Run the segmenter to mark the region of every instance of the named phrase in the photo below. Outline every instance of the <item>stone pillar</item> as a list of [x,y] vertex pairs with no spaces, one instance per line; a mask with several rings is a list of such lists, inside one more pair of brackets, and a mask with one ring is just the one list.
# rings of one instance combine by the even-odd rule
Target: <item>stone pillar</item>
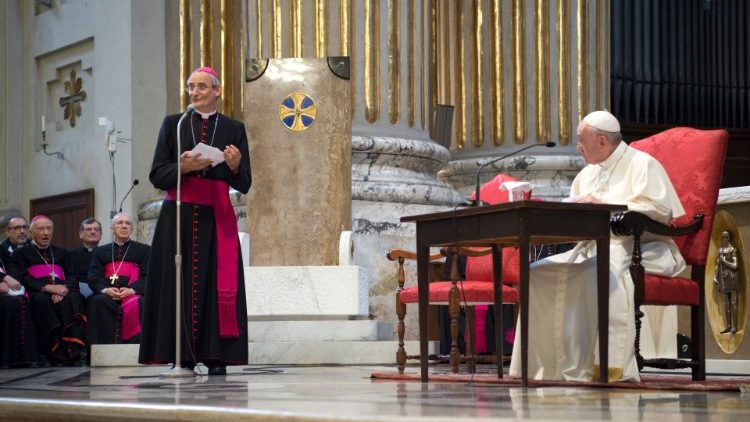
[[[450,183],[464,195],[471,194],[479,165],[530,145],[555,142],[558,146],[548,149],[540,146],[486,168],[482,171],[481,181],[485,183],[501,171],[534,183],[534,195],[552,199],[567,195],[571,181],[584,164],[575,149],[575,130],[580,119],[591,111],[606,108],[609,101],[609,34],[607,30],[609,15],[609,1],[574,0],[488,0],[476,2],[439,0],[437,10],[438,77],[437,84],[438,102],[454,104],[454,132],[451,147],[452,161],[440,172],[439,179]],[[478,3],[478,7],[467,7],[467,3]]]
[[400,216],[446,209],[464,200],[449,184],[437,180],[437,173],[451,158],[447,149],[430,140],[429,127],[434,103],[429,82],[434,75],[431,71],[431,18],[434,14],[434,2],[421,0],[407,1],[387,0],[341,1],[287,1],[273,0],[266,2],[248,2],[248,57],[320,57],[341,55],[351,57],[352,105],[352,224],[354,251],[353,263],[363,269],[369,281],[371,317],[388,321],[396,320],[393,302],[396,289],[396,265],[386,260],[385,255],[388,249],[396,247],[413,248],[414,226],[400,224]]

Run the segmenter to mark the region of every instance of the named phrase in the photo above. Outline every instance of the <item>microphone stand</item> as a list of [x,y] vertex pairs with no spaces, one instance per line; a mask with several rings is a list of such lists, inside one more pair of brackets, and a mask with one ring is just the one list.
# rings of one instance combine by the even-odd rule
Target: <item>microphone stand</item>
[[168,371],[161,374],[162,377],[175,378],[186,378],[195,376],[195,372],[181,366],[181,326],[182,288],[181,284],[182,274],[182,266],[180,222],[181,200],[181,127],[184,120],[194,109],[191,104],[177,123],[177,143],[176,148],[177,162],[176,213],[176,241],[175,264],[175,359],[174,366]]
[[492,160],[481,165],[477,171],[476,175],[475,200],[471,204],[471,206],[482,206],[487,205],[481,201],[480,196],[480,182],[481,170],[486,167],[497,162],[514,155],[534,147],[540,146],[553,147],[556,145],[554,142],[548,142],[545,144],[533,144],[507,154],[500,157]]

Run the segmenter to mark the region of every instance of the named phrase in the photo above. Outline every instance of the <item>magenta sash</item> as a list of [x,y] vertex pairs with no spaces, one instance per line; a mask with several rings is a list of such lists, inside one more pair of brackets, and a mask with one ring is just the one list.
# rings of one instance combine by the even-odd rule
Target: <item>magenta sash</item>
[[[123,299],[121,304],[122,312],[122,340],[130,340],[141,331],[138,300],[142,295],[135,294]],[[139,279],[140,273],[139,265],[135,263],[127,261],[116,264],[119,269],[118,275],[129,276],[128,285],[129,286]],[[104,274],[106,280],[115,273],[115,267],[114,263],[107,263],[104,267]]]
[[30,266],[27,268],[28,274],[37,279],[42,278],[49,278],[51,270],[55,273],[56,278],[65,281],[65,275],[63,269],[59,265],[55,264],[50,265],[44,264],[36,264]]
[[[237,284],[238,280],[237,267],[239,257],[237,249],[238,235],[237,222],[229,196],[229,184],[223,181],[192,177],[188,177],[182,182],[181,201],[188,203],[213,207],[215,216],[215,229],[217,240],[216,250],[217,268],[218,313],[220,337],[227,338],[237,338],[239,334],[236,312],[236,297],[238,289]],[[175,201],[176,196],[176,189],[169,189],[164,199]]]

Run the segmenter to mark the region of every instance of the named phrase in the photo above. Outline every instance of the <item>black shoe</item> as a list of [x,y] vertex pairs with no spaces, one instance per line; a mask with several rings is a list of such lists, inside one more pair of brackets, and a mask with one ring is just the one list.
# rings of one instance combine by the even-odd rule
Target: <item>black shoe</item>
[[209,368],[208,373],[211,376],[215,376],[226,375],[227,373],[226,368],[227,367],[223,365],[219,365],[217,366],[213,366]]
[[181,366],[183,368],[193,371],[196,365],[192,362],[183,362]]

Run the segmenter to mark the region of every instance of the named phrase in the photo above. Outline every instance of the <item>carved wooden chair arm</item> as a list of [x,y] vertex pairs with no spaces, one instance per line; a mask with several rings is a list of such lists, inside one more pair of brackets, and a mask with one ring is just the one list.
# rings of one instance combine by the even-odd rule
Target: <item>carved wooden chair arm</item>
[[[407,250],[399,249],[393,249],[388,251],[386,256],[388,260],[393,261],[404,259],[416,260],[417,257],[416,252]],[[438,260],[443,258],[446,256],[441,253],[429,254],[429,260],[430,262]]]
[[703,214],[697,214],[693,216],[693,220],[690,224],[679,227],[675,227],[663,224],[652,219],[644,214],[634,211],[626,211],[628,212],[616,213],[611,217],[610,224],[612,233],[619,236],[634,236],[638,239],[645,232],[666,236],[679,236],[689,234],[697,231],[701,228],[704,216]]

